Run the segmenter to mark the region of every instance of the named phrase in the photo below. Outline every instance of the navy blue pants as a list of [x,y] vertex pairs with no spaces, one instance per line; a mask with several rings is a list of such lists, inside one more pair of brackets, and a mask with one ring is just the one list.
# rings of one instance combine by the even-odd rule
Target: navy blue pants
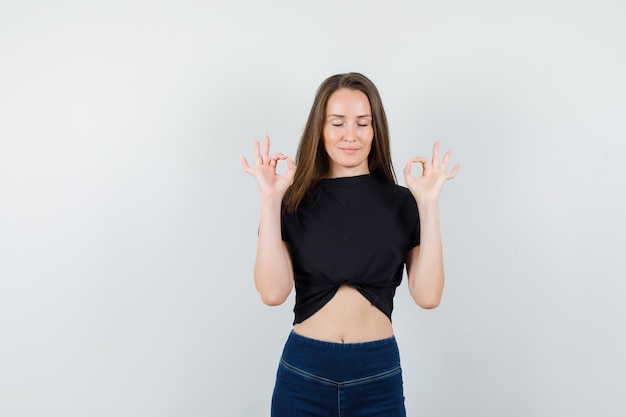
[[272,401],[272,417],[297,417],[301,416],[338,417],[406,417],[399,353],[395,337],[363,343],[332,343],[304,337],[292,331],[285,345],[279,366]]

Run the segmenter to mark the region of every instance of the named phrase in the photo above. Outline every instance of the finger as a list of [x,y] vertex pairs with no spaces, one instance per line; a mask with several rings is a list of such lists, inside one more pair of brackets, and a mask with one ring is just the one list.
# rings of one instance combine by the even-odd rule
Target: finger
[[422,165],[423,171],[424,173],[428,168],[429,170],[429,161],[426,157],[416,156],[408,161],[408,162],[404,169],[405,175],[412,175],[412,167],[413,163],[418,163]]
[[244,156],[240,156],[241,161],[244,169],[247,173],[250,173],[251,171],[247,160]]
[[285,156],[285,158],[287,162],[288,167],[288,171],[294,171],[294,173],[297,167],[291,157],[287,156]]
[[254,142],[254,150],[257,166],[262,165],[263,161],[260,152],[260,144],[256,139]]
[[448,160],[451,155],[451,150],[448,150],[444,155],[443,159],[440,165],[441,168],[445,169],[446,165],[447,167]]
[[412,174],[412,163],[413,163],[412,159],[408,161],[403,170],[403,171],[405,178],[406,179],[410,178]]
[[421,164],[424,169],[430,168],[431,164],[431,163],[429,159],[425,157],[418,156],[413,158],[412,158],[411,162],[413,163],[417,163]]
[[267,133],[264,137],[264,147],[262,157],[263,157],[263,161],[269,161],[270,140],[270,139]]
[[412,158],[411,158],[408,163],[410,164],[415,163],[426,164],[428,165],[429,163],[429,159],[426,157],[420,156],[416,156]]
[[269,161],[270,166],[274,167],[274,169],[277,165],[278,160],[283,160],[286,158],[284,154],[280,153],[272,156]]
[[293,181],[294,176],[297,169],[297,167],[293,161],[289,156],[286,156],[287,166],[287,171],[285,175]]
[[452,179],[455,177],[460,168],[460,164],[456,164],[446,178],[447,180]]
[[438,167],[439,165],[439,148],[440,142],[438,141],[437,140],[433,146],[433,152],[432,163],[433,167]]

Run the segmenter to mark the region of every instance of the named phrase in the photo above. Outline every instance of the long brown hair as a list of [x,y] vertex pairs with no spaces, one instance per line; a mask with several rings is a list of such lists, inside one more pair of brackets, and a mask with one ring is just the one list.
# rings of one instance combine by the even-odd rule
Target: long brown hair
[[387,119],[379,93],[375,85],[366,77],[359,73],[350,73],[333,75],[322,82],[317,91],[302,135],[299,144],[295,159],[297,167],[292,185],[287,190],[283,199],[283,204],[286,211],[290,213],[295,212],[302,201],[312,197],[312,190],[314,186],[329,170],[329,158],[323,144],[323,131],[326,115],[326,109],[329,98],[334,92],[340,89],[359,90],[369,98],[372,114],[372,125],[374,132],[371,151],[368,157],[369,172],[374,176],[395,184],[396,179],[391,159],[389,133]]

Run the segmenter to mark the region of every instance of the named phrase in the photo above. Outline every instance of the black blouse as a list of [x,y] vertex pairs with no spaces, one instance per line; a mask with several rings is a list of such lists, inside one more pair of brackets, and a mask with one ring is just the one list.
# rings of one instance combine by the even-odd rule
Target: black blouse
[[310,317],[332,299],[341,285],[351,284],[367,299],[391,319],[395,292],[402,279],[403,269],[408,251],[420,243],[420,225],[416,202],[408,189],[377,178],[370,174],[363,175],[320,180],[314,190],[315,197],[313,203],[301,204],[295,214],[282,213],[282,239],[290,245],[296,289],[295,318],[294,323],[299,323]]

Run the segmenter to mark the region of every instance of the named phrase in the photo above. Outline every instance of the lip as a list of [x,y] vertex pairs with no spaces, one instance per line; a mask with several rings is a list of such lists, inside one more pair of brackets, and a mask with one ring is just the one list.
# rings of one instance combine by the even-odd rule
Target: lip
[[353,154],[356,153],[359,149],[357,148],[339,148],[344,152],[349,154]]

